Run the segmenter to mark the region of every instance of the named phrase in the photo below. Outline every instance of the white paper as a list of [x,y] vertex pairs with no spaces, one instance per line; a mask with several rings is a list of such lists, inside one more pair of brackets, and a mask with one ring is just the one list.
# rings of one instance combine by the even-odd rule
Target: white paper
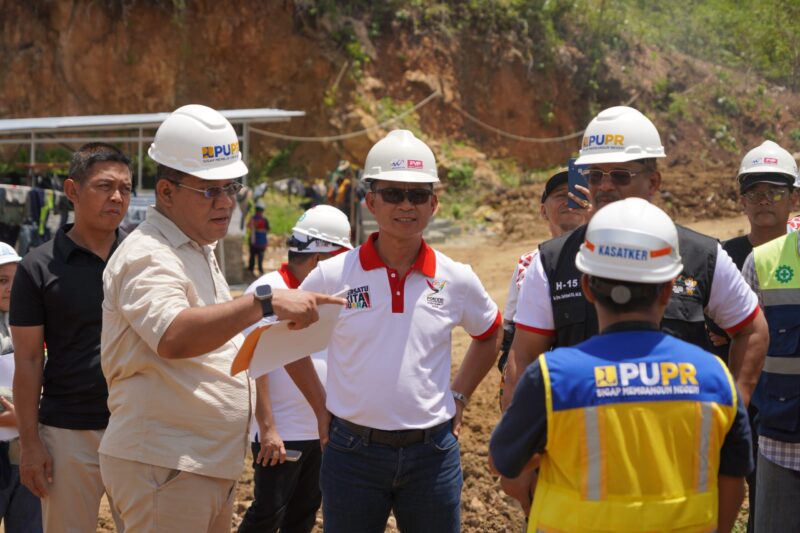
[[300,330],[290,330],[286,321],[273,323],[267,330],[262,331],[250,364],[249,371],[252,378],[258,377],[311,354],[325,349],[329,344],[335,325],[344,306],[335,304],[323,304],[318,307],[319,320],[308,327]]
[[[15,368],[13,353],[0,355],[0,394],[6,396],[10,396]],[[0,441],[9,441],[19,436],[17,427],[0,427]]]

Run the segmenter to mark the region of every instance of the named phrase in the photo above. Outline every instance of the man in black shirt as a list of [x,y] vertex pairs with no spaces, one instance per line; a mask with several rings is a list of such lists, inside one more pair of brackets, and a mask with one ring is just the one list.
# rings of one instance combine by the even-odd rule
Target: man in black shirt
[[9,321],[14,342],[16,370],[13,391],[19,424],[21,449],[20,472],[22,483],[42,499],[43,526],[46,532],[95,531],[100,501],[105,490],[101,480],[97,449],[109,417],[106,382],[100,366],[100,340],[103,293],[102,274],[107,261],[123,237],[118,227],[128,208],[132,185],[129,159],[115,147],[101,143],[89,143],[73,154],[69,177],[64,184],[64,192],[75,207],[75,223],[59,230],[54,239],[33,250],[20,263],[13,285]]

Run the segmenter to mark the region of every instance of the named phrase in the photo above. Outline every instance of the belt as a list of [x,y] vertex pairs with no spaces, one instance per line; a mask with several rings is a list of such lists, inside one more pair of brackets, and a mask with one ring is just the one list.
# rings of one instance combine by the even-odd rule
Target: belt
[[430,441],[431,436],[451,425],[451,419],[429,428],[423,429],[397,430],[382,430],[359,425],[349,421],[337,417],[336,420],[352,432],[364,438],[368,445],[370,442],[398,448],[422,442],[426,443]]

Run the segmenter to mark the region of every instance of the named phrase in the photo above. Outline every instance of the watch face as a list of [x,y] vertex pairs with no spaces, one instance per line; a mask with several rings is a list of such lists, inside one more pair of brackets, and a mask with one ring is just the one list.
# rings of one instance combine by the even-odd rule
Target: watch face
[[264,299],[270,297],[272,293],[272,290],[270,285],[265,284],[265,285],[256,286],[255,291],[256,297],[260,299]]

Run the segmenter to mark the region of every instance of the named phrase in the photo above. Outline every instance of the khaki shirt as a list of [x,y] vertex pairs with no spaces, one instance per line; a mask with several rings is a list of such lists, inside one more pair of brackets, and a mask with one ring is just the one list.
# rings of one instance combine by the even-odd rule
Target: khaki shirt
[[247,444],[250,410],[250,388],[245,372],[234,378],[229,375],[231,363],[243,340],[240,334],[212,352],[194,358],[170,360],[157,356],[157,345],[173,319],[183,310],[232,300],[213,253],[213,246],[199,246],[166,217],[150,206],[145,221],[123,241],[107,265],[103,277],[104,294],[101,345],[102,368],[108,384],[110,419],[99,449],[100,453],[119,458],[236,481],[241,473]]

